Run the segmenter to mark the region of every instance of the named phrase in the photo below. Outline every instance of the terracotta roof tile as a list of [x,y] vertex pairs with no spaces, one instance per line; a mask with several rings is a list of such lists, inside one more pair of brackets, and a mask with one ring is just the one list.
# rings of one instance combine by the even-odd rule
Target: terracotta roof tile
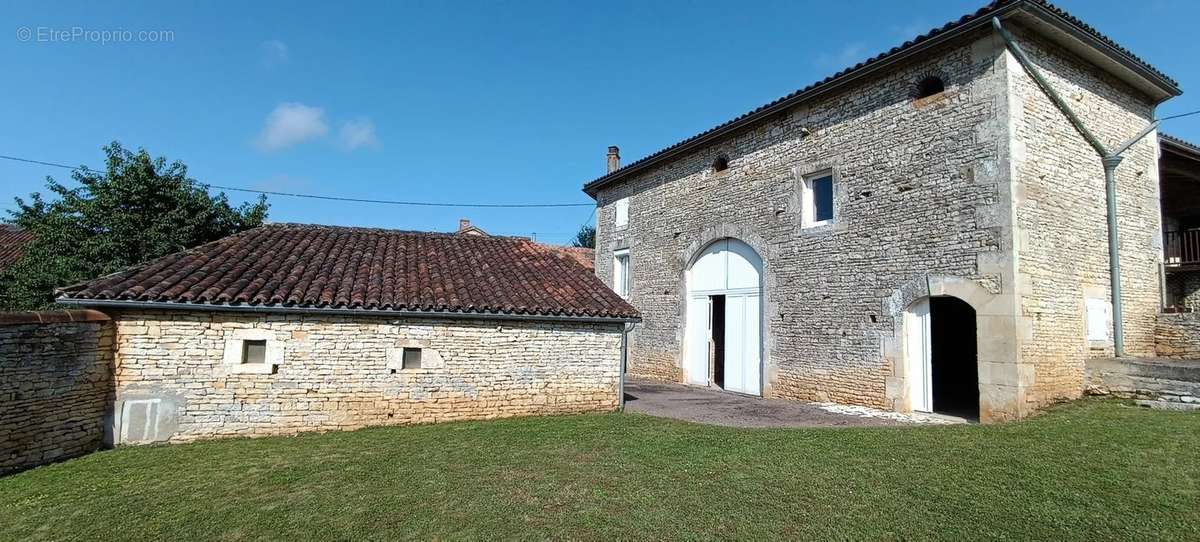
[[573,259],[588,269],[594,271],[594,266],[595,252],[593,248],[579,247],[549,246],[553,249],[563,255]]
[[550,247],[523,238],[470,236],[424,232],[277,223],[257,228],[60,291],[62,298],[78,300],[115,300],[262,307],[325,308],[400,311],[419,311],[637,319],[637,311],[607,287],[579,259],[564,252],[563,247]]
[[8,224],[0,224],[0,270],[15,262],[23,256],[25,248],[33,239],[32,233],[16,226]]

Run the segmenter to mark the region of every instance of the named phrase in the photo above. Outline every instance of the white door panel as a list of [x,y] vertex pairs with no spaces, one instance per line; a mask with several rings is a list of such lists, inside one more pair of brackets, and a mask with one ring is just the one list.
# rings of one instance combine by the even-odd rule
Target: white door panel
[[923,299],[914,303],[904,315],[906,334],[905,359],[907,367],[907,379],[909,383],[910,405],[913,411],[932,412],[931,355],[930,303],[928,299]]
[[744,330],[745,309],[744,297],[736,296],[726,296],[725,305],[725,339],[724,368],[724,386],[726,390],[742,392],[745,386],[743,365],[744,361],[745,339]]
[[685,357],[685,376],[689,384],[708,385],[709,320],[710,314],[710,301],[708,297],[695,297],[688,299],[687,314],[687,331]]
[[726,243],[726,269],[727,277],[725,288],[732,289],[758,288],[760,283],[760,273],[761,263],[760,259],[749,246],[742,243]]
[[726,299],[725,386],[727,390],[754,395],[760,395],[760,331],[759,296],[751,294],[728,295]]
[[756,295],[747,295],[745,299],[745,313],[744,320],[745,324],[743,352],[743,378],[744,386],[743,393],[761,395],[761,353],[760,320],[761,316],[760,307],[760,297]]

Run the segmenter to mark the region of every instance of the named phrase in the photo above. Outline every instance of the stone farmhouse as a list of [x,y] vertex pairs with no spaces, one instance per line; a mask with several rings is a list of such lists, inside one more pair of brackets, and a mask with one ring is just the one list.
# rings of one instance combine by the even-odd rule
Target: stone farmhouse
[[[932,411],[990,422],[1020,418],[1047,404],[1083,394],[1086,360],[1115,356],[1155,356],[1164,287],[1163,204],[1160,208],[1159,141],[1153,130],[1125,150],[1115,174],[1121,312],[1113,314],[1104,166],[1099,155],[1017,56],[1018,51],[1104,147],[1115,148],[1151,126],[1157,105],[1181,92],[1173,80],[1070,14],[1039,0],[1002,0],[757,109],[621,167],[618,148],[609,148],[609,172],[583,187],[598,202],[596,273],[641,311],[643,320],[628,336],[628,370],[631,375],[769,397],[848,403],[901,411]],[[1114,315],[1123,327],[1124,352],[1114,352]],[[1172,141],[1172,149],[1194,155],[1196,148]]]
[[[96,336],[102,354],[77,363],[86,378],[67,380],[105,383],[108,390],[88,388],[80,403],[109,405],[108,443],[184,441],[221,436],[280,434],[380,425],[610,410],[618,407],[625,325],[640,315],[569,253],[521,238],[288,224],[261,227],[63,290],[59,302],[103,311],[112,321],[77,331]],[[57,440],[31,430],[29,439]],[[100,420],[78,420],[82,428]],[[80,349],[63,348],[69,358]],[[23,449],[40,450],[31,440]]]

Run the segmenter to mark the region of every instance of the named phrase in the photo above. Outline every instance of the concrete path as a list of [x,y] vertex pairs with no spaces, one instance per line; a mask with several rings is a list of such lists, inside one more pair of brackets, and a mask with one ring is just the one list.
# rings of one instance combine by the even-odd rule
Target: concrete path
[[809,403],[776,399],[766,399],[743,396],[714,389],[695,387],[636,379],[626,381],[626,411],[720,426],[758,428],[779,427],[820,427],[893,426],[926,423],[942,424],[950,421],[931,416],[907,415],[867,408],[821,403]]

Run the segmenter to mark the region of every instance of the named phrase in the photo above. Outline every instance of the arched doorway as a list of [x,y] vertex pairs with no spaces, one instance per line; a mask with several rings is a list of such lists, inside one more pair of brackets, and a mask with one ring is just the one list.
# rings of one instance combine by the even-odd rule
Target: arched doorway
[[905,312],[907,377],[911,409],[915,411],[937,413],[977,420],[979,416],[978,348],[975,310],[963,300],[948,296],[923,297],[912,303]]
[[687,289],[686,340],[684,358],[684,370],[688,384],[708,386],[714,384],[726,390],[753,395],[762,395],[761,331],[762,259],[749,245],[735,239],[720,239],[702,249],[689,266],[686,277]]

